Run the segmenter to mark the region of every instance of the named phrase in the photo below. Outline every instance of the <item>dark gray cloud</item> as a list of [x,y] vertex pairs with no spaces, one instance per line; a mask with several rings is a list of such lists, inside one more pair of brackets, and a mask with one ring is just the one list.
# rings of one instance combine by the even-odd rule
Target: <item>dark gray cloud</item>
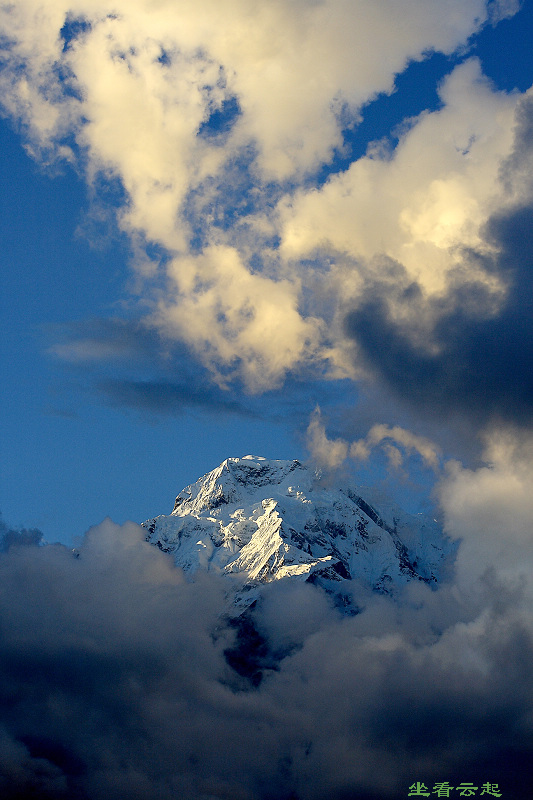
[[[456,275],[451,274],[446,297],[427,300],[416,283],[411,282],[403,266],[397,263],[384,263],[378,279],[370,280],[362,303],[345,317],[346,333],[356,341],[369,368],[407,404],[431,417],[465,417],[481,426],[492,420],[530,424],[533,419],[533,185],[531,174],[531,159],[533,151],[533,97],[525,95],[517,106],[513,151],[500,167],[500,187],[510,204],[494,214],[481,232],[488,246],[479,251],[463,251],[464,269],[458,267]],[[472,266],[498,278],[507,288],[507,296],[497,307],[486,286],[477,282],[465,282],[465,274],[473,274]]]
[[437,781],[498,784],[504,798],[521,798],[532,777],[533,730],[531,724],[533,635],[521,593],[487,581],[476,601],[464,599],[448,586],[435,593],[424,586],[412,587],[399,603],[359,592],[363,614],[343,620],[314,586],[270,586],[253,622],[271,648],[286,654],[255,688],[228,665],[223,653],[235,642],[235,631],[224,622],[224,585],[219,578],[203,575],[190,584],[166,555],[143,541],[143,529],[130,523],[120,528],[107,520],[87,534],[76,553],[60,545],[14,548],[0,556],[0,709],[0,789],[3,798],[110,800],[320,800],[395,800],[407,797],[409,785],[422,780],[431,790]]
[[517,176],[527,185],[531,186],[532,178],[530,164],[530,159],[533,152],[533,96],[527,94],[521,100],[516,109],[516,122],[514,130],[515,142],[512,154],[503,162],[501,170],[501,178],[507,190],[511,188]]
[[210,383],[187,384],[160,380],[146,381],[105,379],[98,383],[98,388],[113,405],[129,407],[142,411],[174,415],[181,414],[186,410],[197,409],[219,414],[237,414],[243,416],[255,416],[252,411],[246,408],[243,404],[228,398],[227,394]]
[[0,513],[0,552],[7,552],[12,546],[31,546],[38,545],[42,542],[43,534],[39,529],[35,528],[28,529],[24,528],[20,528],[14,529],[10,527],[5,523]]
[[84,380],[108,403],[114,406],[134,409],[152,414],[177,415],[193,409],[219,414],[237,414],[248,417],[257,415],[245,403],[237,401],[235,393],[223,390],[214,384],[206,370],[190,355],[186,347],[167,342],[140,321],[117,318],[96,318],[48,328],[48,335],[53,341],[50,351],[70,367],[82,371]]
[[[395,300],[410,311],[399,320],[389,313],[391,286],[385,282],[371,287],[361,306],[346,316],[346,331],[358,344],[369,366],[401,397],[431,415],[467,415],[484,424],[493,418],[530,423],[533,419],[533,206],[523,206],[491,218],[486,230],[487,239],[500,250],[496,262],[490,265],[509,285],[508,294],[500,311],[494,314],[491,298],[478,283],[451,289],[447,299],[428,303],[422,299],[416,284],[397,292]],[[436,320],[432,333],[425,338],[418,336],[417,324],[428,311]],[[427,347],[432,340],[436,348]],[[464,254],[473,259],[476,254]]]

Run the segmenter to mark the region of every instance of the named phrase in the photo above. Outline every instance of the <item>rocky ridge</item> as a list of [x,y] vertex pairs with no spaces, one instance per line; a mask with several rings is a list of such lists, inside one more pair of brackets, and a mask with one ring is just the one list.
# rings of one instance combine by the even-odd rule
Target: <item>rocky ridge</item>
[[357,604],[353,594],[356,583],[376,592],[393,595],[409,581],[421,581],[435,587],[453,552],[453,546],[445,537],[435,521],[425,516],[408,514],[392,504],[381,500],[379,510],[370,490],[348,485],[325,485],[315,470],[297,461],[271,460],[250,455],[239,458],[230,458],[179,493],[171,514],[158,516],[143,523],[148,541],[174,557],[175,563],[191,576],[199,569],[217,572],[227,577],[229,601],[240,614],[256,602],[261,592],[261,586],[272,581],[299,580],[320,586],[345,613],[357,613]]

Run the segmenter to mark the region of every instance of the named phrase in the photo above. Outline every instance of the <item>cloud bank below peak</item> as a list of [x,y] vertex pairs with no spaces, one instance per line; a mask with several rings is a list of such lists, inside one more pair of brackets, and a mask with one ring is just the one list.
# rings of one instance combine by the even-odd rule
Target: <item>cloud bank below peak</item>
[[[275,669],[265,669],[262,682],[254,688],[232,670],[223,653],[235,645],[235,630],[220,614],[225,605],[223,581],[210,572],[189,583],[167,554],[146,543],[143,528],[130,522],[120,527],[107,520],[88,531],[74,552],[61,545],[39,546],[40,532],[12,532],[0,555],[0,608],[5,624],[0,641],[0,693],[2,700],[0,787],[7,800],[26,794],[41,798],[95,800],[133,796],[148,800],[193,799],[296,800],[401,800],[417,779],[432,789],[436,781],[497,786],[499,792],[518,796],[530,777],[533,742],[530,662],[533,649],[531,563],[531,443],[509,433],[487,441],[486,466],[471,471],[452,463],[440,484],[440,499],[447,532],[459,542],[456,576],[435,591],[422,584],[412,584],[395,601],[353,587],[362,610],[356,617],[342,617],[315,586],[277,582],[266,587],[263,601],[254,612],[254,624],[267,645],[281,654]],[[425,445],[398,430],[381,431],[420,449]]]

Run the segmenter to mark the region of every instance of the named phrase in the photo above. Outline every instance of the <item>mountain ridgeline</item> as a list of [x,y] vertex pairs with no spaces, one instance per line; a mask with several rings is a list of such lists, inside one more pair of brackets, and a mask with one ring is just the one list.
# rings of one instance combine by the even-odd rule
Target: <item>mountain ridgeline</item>
[[228,612],[237,618],[256,603],[265,584],[275,581],[304,581],[315,585],[325,592],[343,613],[357,614],[356,586],[363,586],[375,592],[394,596],[408,581],[419,581],[436,586],[453,554],[454,546],[444,535],[434,520],[421,515],[410,515],[388,501],[374,499],[374,490],[347,485],[324,485],[318,473],[298,461],[271,460],[248,455],[241,458],[230,458],[178,494],[171,514],[156,517],[143,523],[147,531],[147,541],[173,556],[176,564],[192,577],[199,570],[213,571],[227,578]]

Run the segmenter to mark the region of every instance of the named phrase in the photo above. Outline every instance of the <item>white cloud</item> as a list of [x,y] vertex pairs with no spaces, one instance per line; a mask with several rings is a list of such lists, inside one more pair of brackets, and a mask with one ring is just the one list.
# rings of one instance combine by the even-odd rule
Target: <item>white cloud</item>
[[219,381],[234,377],[237,358],[242,362],[241,371],[248,387],[253,391],[263,390],[276,385],[291,366],[315,356],[321,328],[320,320],[302,318],[298,312],[298,283],[287,280],[277,281],[249,271],[234,248],[220,246],[208,248],[202,255],[175,259],[168,271],[176,290],[170,293],[170,299],[163,298],[153,319],[155,325],[169,335],[186,341],[213,372]]
[[[366,446],[369,452],[371,447],[375,446],[381,443],[385,440],[390,440],[400,445],[409,453],[418,453],[426,464],[434,469],[438,469],[439,465],[439,449],[435,444],[425,437],[415,434],[399,426],[395,426],[391,427],[384,424],[377,424],[372,427],[363,443],[360,441],[353,443],[350,448],[350,453],[353,457],[357,457],[361,449]],[[402,463],[401,454],[399,454],[401,459],[397,464],[398,466]],[[397,460],[397,455],[393,458]],[[399,451],[395,449],[398,454]]]
[[331,470],[338,468],[345,462],[348,455],[348,443],[341,439],[332,440],[327,437],[324,426],[321,420],[321,415],[320,410],[317,406],[311,417],[309,425],[307,429],[307,446],[313,459],[319,468],[321,467]]
[[366,461],[377,446],[381,446],[387,454],[390,466],[394,469],[400,468],[404,462],[404,455],[418,454],[426,466],[438,471],[439,467],[440,448],[430,440],[399,426],[389,426],[381,423],[373,426],[365,437],[350,443],[340,438],[334,440],[328,439],[319,407],[317,407],[311,416],[307,432],[307,445],[313,460],[320,468],[335,469],[341,466],[349,457],[357,461]]
[[[495,93],[481,76],[475,59],[457,68],[442,87],[443,110],[421,116],[403,137],[394,157],[366,156],[318,190],[288,190],[325,163],[341,142],[342,116],[356,120],[361,108],[379,93],[393,91],[395,75],[432,50],[453,53],[487,20],[487,4],[481,0],[389,0],[377,4],[368,0],[281,1],[207,0],[203,3],[138,0],[118,3],[58,0],[45,4],[24,0],[1,9],[8,48],[1,86],[6,110],[26,124],[33,152],[72,160],[76,150],[91,183],[102,174],[119,180],[126,194],[117,219],[134,244],[154,243],[170,255],[167,293],[151,318],[166,334],[185,339],[217,376],[239,374],[252,391],[278,384],[286,372],[312,359],[334,376],[350,374],[341,318],[383,256],[401,263],[426,295],[445,292],[450,271],[459,265],[464,247],[487,248],[480,231],[489,214],[508,200],[497,194],[499,161],[511,152],[513,112],[519,97]],[[240,109],[223,137],[199,135],[203,124],[233,98]],[[326,277],[299,263],[322,246],[346,254],[343,262],[333,259]],[[506,287],[471,263],[463,279],[483,281],[498,298]],[[144,293],[153,301],[152,271],[138,258]],[[316,293],[313,311],[307,297],[327,277],[328,298]],[[66,46],[60,32],[72,33],[77,23],[79,32]],[[192,248],[196,224],[202,228],[204,239]],[[499,3],[497,17],[513,11]],[[244,189],[232,176],[246,174]],[[188,272],[207,286],[183,277]],[[333,314],[319,303],[334,304]],[[279,233],[282,247],[271,244]]]
[[[518,97],[495,92],[481,74],[478,60],[472,59],[454,70],[440,90],[444,108],[420,116],[405,133],[392,156],[371,153],[353,163],[346,172],[331,177],[321,190],[297,192],[293,200],[279,207],[283,232],[282,251],[287,258],[300,258],[320,247],[329,247],[364,263],[370,272],[375,258],[384,256],[403,265],[411,279],[417,281],[426,294],[439,294],[445,290],[450,272],[464,261],[462,248],[486,248],[480,231],[490,214],[506,200],[497,182],[501,161],[510,152],[513,141],[513,120]],[[494,279],[479,272],[467,277],[483,281],[497,289]],[[344,271],[333,271],[332,279],[345,284]]]
[[445,516],[445,529],[448,534],[461,541],[457,559],[458,580],[465,591],[488,571],[495,571],[499,579],[510,585],[529,587],[532,592],[531,576],[533,572],[533,496],[531,489],[533,482],[533,441],[530,435],[503,429],[494,429],[487,436],[483,467],[467,469],[457,462],[449,462],[446,476],[440,485],[439,496]]

